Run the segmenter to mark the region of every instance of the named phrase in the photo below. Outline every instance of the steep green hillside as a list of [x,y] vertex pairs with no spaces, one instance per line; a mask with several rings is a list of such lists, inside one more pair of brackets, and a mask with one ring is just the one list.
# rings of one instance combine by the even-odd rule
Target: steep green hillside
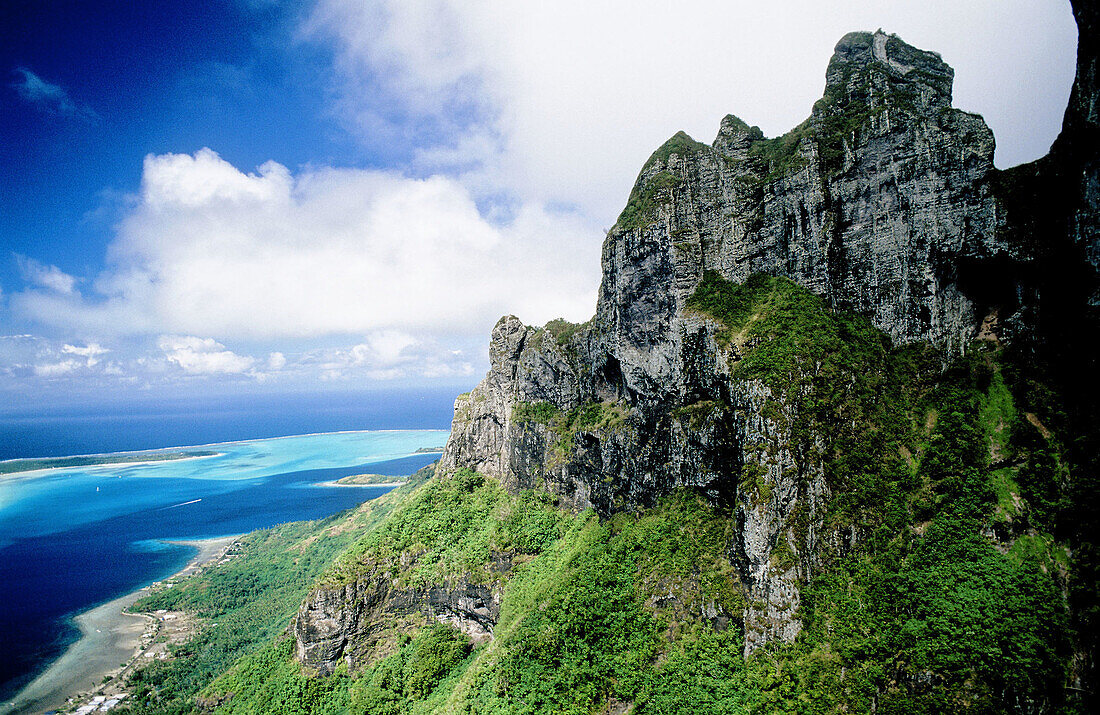
[[174,650],[173,659],[153,662],[130,678],[131,699],[127,706],[129,713],[188,713],[195,708],[195,694],[243,655],[264,646],[285,629],[288,622],[320,574],[330,567],[334,559],[366,531],[383,520],[402,499],[430,476],[431,468],[418,472],[409,483],[351,511],[318,521],[287,524],[251,533],[238,542],[239,556],[137,601],[130,610],[149,612],[160,609],[186,610],[200,617],[204,626],[190,642]]
[[[1080,711],[1072,688],[1075,630],[1067,606],[1074,565],[1061,524],[1076,517],[1068,495],[1077,470],[1067,455],[1059,395],[994,343],[974,343],[966,357],[945,369],[937,352],[917,346],[898,348],[861,318],[831,313],[823,301],[785,279],[756,276],[740,287],[711,274],[700,285],[689,306],[724,323],[724,339],[742,347],[736,374],[765,381],[797,405],[796,440],[824,433],[833,449],[826,472],[832,494],[825,523],[842,536],[809,554],[781,539],[773,546],[772,561],[814,558],[813,576],[802,583],[801,632],[792,644],[772,644],[744,658],[744,591],[732,547],[738,520],[732,509],[691,489],[680,489],[651,507],[601,520],[591,512],[569,514],[538,490],[509,494],[495,481],[463,468],[407,487],[349,517],[254,536],[246,557],[160,595],[146,607],[186,607],[217,621],[176,659],[143,671],[133,712],[188,712],[194,703],[219,713],[573,713],[892,712]],[[357,651],[349,648],[329,676],[298,664],[294,636],[282,630],[315,577],[319,593],[340,593],[356,584],[385,582],[381,597],[399,604],[440,584],[501,594],[491,638],[470,638],[420,607],[383,609]],[[771,486],[748,468],[738,489],[759,494]],[[306,546],[307,533],[323,535]]]

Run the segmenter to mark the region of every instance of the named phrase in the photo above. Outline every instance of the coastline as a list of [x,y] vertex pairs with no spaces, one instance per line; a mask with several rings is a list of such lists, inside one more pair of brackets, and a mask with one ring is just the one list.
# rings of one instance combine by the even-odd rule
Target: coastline
[[[215,453],[162,459],[157,459],[138,461],[130,461],[108,462],[85,465],[48,467],[30,470],[0,473],[0,479],[11,479],[39,477],[49,473],[66,470],[145,466],[181,462],[199,459],[207,459],[224,456],[224,453],[216,452]],[[8,461],[23,461],[21,460],[6,460]]]
[[[79,614],[74,619],[82,636],[42,673],[6,703],[0,704],[0,712],[4,715],[25,715],[69,708],[69,699],[82,694],[92,695],[101,689],[105,678],[127,670],[143,651],[143,638],[153,618],[149,615],[128,613],[125,609],[149,592],[149,585]],[[234,535],[198,540],[164,540],[168,543],[196,547],[198,551],[184,568],[164,580],[189,577],[207,564],[221,557],[241,535]]]
[[449,434],[449,428],[413,428],[409,429],[388,428],[380,429],[339,430],[319,432],[308,432],[296,434],[249,438],[197,444],[179,445],[133,450],[122,450],[114,452],[83,453],[68,455],[61,455],[46,457],[17,457],[0,460],[0,463],[16,461],[27,459],[60,459],[86,457],[102,457],[120,454],[140,454],[144,452],[153,452],[197,449],[215,447],[222,445],[235,445],[256,442],[331,435],[382,433],[411,432],[437,432]]
[[[431,428],[411,429],[340,430],[328,432],[311,432],[307,433],[226,441],[202,444],[172,446],[142,450],[128,450],[117,452],[66,455],[54,457],[20,457],[0,460],[0,464],[35,459],[107,458],[113,455],[139,455],[144,452],[158,452],[210,448],[227,445],[235,445],[258,442],[333,435],[404,432],[438,432],[449,435],[449,429]],[[70,469],[110,467],[128,467],[224,456],[222,452],[170,459],[158,459],[129,462],[108,462],[77,467],[61,466],[14,472],[0,472],[0,479],[13,478],[40,477],[52,472]],[[415,456],[423,454],[436,453],[434,446],[430,452],[417,450],[398,458]]]

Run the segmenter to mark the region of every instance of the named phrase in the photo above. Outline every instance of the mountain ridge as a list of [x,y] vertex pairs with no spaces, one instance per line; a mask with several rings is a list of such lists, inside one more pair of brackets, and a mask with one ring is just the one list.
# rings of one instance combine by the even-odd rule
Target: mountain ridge
[[950,107],[953,70],[938,56],[880,31],[841,37],[826,71],[825,91],[805,122],[775,139],[729,114],[709,146],[678,132],[648,159],[602,249],[603,276],[593,319],[581,325],[556,320],[537,328],[505,315],[491,331],[489,372],[474,390],[457,398],[452,431],[433,475],[419,474],[319,580],[283,637],[250,654],[199,692],[200,706],[218,712],[255,712],[276,703],[287,712],[485,713],[848,712],[1089,712],[1096,700],[1097,562],[1094,539],[1098,462],[1095,354],[1086,347],[1097,326],[1097,269],[1100,265],[1096,8],[1074,2],[1079,28],[1078,72],[1062,132],[1048,157],[1004,172],[993,168],[993,135],[980,117]]

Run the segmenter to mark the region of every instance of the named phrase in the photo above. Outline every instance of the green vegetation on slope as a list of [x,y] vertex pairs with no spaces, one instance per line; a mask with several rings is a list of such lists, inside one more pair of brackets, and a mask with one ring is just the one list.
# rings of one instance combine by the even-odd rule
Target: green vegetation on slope
[[672,196],[672,189],[679,185],[681,179],[670,172],[662,171],[643,183],[639,179],[639,184],[635,186],[630,195],[626,206],[616,221],[618,228],[626,230],[640,228],[651,221],[659,205],[670,203]]
[[[985,712],[1025,701],[1051,708],[1065,706],[1071,636],[1066,615],[1064,548],[1048,535],[1020,535],[1036,529],[1050,529],[1060,447],[1027,421],[1015,407],[1015,367],[998,348],[976,343],[969,354],[944,373],[937,355],[920,346],[895,348],[862,317],[829,312],[823,301],[785,279],[757,275],[739,287],[709,273],[688,305],[717,318],[726,326],[722,337],[745,350],[734,375],[764,381],[793,409],[795,453],[812,454],[812,437],[825,438],[825,474],[833,493],[825,528],[862,537],[848,553],[826,553],[828,566],[803,587],[802,634],[793,646],[776,649],[749,662],[763,697],[758,705],[769,712],[828,712],[877,708],[885,712]],[[1002,500],[1015,505],[1013,515],[997,507]]]
[[[801,633],[792,645],[769,645],[745,660],[741,615],[747,603],[732,548],[739,528],[736,514],[690,490],[678,490],[647,510],[601,520],[591,513],[565,514],[542,492],[507,493],[495,482],[465,468],[401,490],[378,520],[359,522],[353,543],[318,579],[323,587],[336,587],[384,570],[398,587],[420,589],[457,580],[491,585],[503,595],[492,641],[475,645],[458,631],[416,615],[380,626],[384,642],[352,673],[342,664],[328,677],[303,671],[293,657],[293,641],[280,633],[301,595],[257,611],[282,617],[218,659],[203,655],[203,638],[214,638],[231,614],[216,608],[199,611],[218,620],[185,649],[200,656],[151,667],[136,712],[186,712],[200,686],[203,706],[221,713],[585,713],[628,710],[632,713],[996,712],[1024,707],[1052,712],[1081,712],[1068,689],[1075,633],[1065,607],[1075,568],[1058,534],[1072,514],[1063,493],[1072,468],[1059,435],[1066,426],[1041,380],[995,346],[979,344],[945,372],[940,354],[923,346],[896,348],[861,317],[832,313],[820,299],[784,279],[755,276],[740,287],[708,274],[688,305],[723,323],[723,340],[740,354],[733,379],[760,381],[772,394],[763,407],[772,420],[785,420],[792,455],[821,463],[830,492],[818,533],[815,575],[801,584]],[[610,407],[596,402],[565,414],[548,403],[516,404],[513,420],[571,429],[603,424]],[[810,546],[810,516],[803,508],[788,524],[796,544],[779,543],[772,559],[793,566]],[[766,502],[767,474],[747,467],[740,488]],[[679,408],[680,419],[731,407],[710,401]],[[286,554],[274,548],[265,554],[274,575]],[[170,605],[186,605],[185,593],[205,587],[185,585]],[[242,571],[236,577],[247,591],[255,581]],[[174,675],[157,682],[158,667]]]
[[819,371],[843,371],[853,374],[883,365],[891,348],[890,338],[874,328],[867,319],[857,315],[831,312],[823,299],[802,288],[787,278],[756,274],[740,285],[729,282],[713,271],[708,271],[687,303],[688,308],[714,316],[727,326],[719,335],[721,341],[734,344],[745,352],[744,358],[738,365],[738,377],[760,377],[776,389],[785,389],[798,380],[796,373],[802,365],[826,361]]
[[682,178],[664,169],[648,179],[643,178],[651,167],[660,164],[666,167],[672,155],[686,156],[698,151],[709,149],[708,145],[696,141],[682,131],[675,134],[653,153],[647,161],[633,187],[626,206],[616,221],[616,226],[622,230],[636,229],[644,226],[652,220],[659,205],[670,203],[672,196],[672,190],[681,183]]
[[807,120],[785,134],[771,139],[759,139],[750,145],[749,156],[763,163],[766,169],[764,183],[771,182],[803,167],[806,162],[800,150],[803,139],[811,136],[811,122]]
[[667,164],[670,158],[674,154],[685,156],[698,151],[708,149],[709,146],[695,140],[683,131],[678,131],[655,151],[651,155],[643,167],[643,171],[653,165],[660,163]]
[[294,640],[284,635],[258,651],[242,658],[236,667],[215,682],[209,689],[218,695],[201,698],[204,703],[217,704],[217,712],[256,714],[274,712],[296,715],[336,715],[346,713],[369,713],[373,715],[397,715],[414,711],[429,712],[423,706],[442,681],[467,660],[470,647],[465,637],[450,627],[434,623],[424,628],[413,637],[397,636],[397,650],[352,679],[347,675],[346,666],[327,678],[305,675],[293,657]]
[[[725,614],[737,614],[744,603],[733,569],[724,553],[734,523],[693,493],[681,492],[642,516],[621,515],[604,523],[590,513],[569,517],[546,507],[545,499],[528,492],[512,498],[494,489],[495,506],[482,535],[499,546],[498,533],[509,533],[513,556],[528,554],[508,577],[500,617],[492,643],[471,648],[465,638],[446,625],[427,625],[412,636],[394,635],[396,649],[351,676],[342,665],[332,677],[320,678],[303,673],[293,658],[291,640],[282,638],[245,659],[205,691],[203,701],[220,704],[223,713],[290,712],[375,712],[397,714],[448,711],[485,713],[590,712],[611,697],[638,704],[642,712],[725,713],[750,701],[740,635],[727,615],[719,629],[699,615],[708,605]],[[430,501],[438,507],[435,519],[462,524],[469,513],[481,513],[489,494],[461,488],[477,475],[467,471],[457,480],[432,480],[375,532],[412,532],[423,513],[417,507]],[[424,545],[437,541],[429,526],[413,540]],[[373,545],[389,539],[367,536]]]
[[577,334],[590,326],[590,322],[582,323],[572,323],[561,318],[557,318],[547,322],[543,328],[553,336],[558,345],[566,345]]
[[200,575],[146,596],[131,607],[132,611],[185,610],[204,618],[205,625],[191,641],[174,649],[174,659],[150,663],[131,677],[132,694],[127,703],[128,713],[191,713],[195,694],[245,654],[262,647],[281,633],[320,574],[365,530],[380,522],[418,483],[422,484],[433,471],[428,467],[415,475],[408,484],[351,511],[319,521],[287,524],[252,533],[238,541],[239,554],[226,563],[207,569]]
[[418,490],[397,509],[393,516],[365,535],[336,562],[322,580],[322,585],[337,585],[353,581],[370,565],[379,563],[404,565],[394,571],[393,579],[403,586],[421,587],[461,575],[473,582],[490,583],[499,577],[492,568],[492,553],[514,552],[520,554],[536,553],[558,536],[559,522],[564,519],[545,499],[529,492],[510,498],[496,482],[466,468],[450,474],[441,475]]
[[607,431],[621,426],[629,414],[630,408],[625,402],[609,400],[600,402],[589,402],[572,409],[567,412],[546,401],[530,402],[517,402],[513,407],[512,419],[517,424],[533,423],[547,426],[556,439],[555,445],[560,454],[565,455],[571,453],[576,432],[585,431]]

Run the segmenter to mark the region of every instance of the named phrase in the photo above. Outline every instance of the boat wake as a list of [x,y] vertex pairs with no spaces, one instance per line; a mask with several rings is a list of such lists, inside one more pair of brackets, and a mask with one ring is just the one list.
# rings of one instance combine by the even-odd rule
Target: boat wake
[[192,504],[202,501],[202,498],[197,499],[162,508],[165,509],[170,509]]

